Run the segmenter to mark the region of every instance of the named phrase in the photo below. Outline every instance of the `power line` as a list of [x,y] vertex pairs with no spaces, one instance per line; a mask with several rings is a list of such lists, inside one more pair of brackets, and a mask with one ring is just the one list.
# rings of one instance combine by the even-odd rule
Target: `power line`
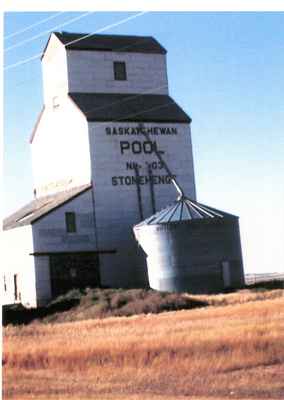
[[5,52],[9,51],[13,49],[21,46],[27,43],[35,40],[57,29],[70,24],[71,23],[83,18],[86,16],[94,13],[94,11],[92,11],[80,15],[62,24],[60,24],[52,28],[30,38],[24,40],[19,43],[18,43],[7,48],[3,51]]
[[[143,92],[136,95],[131,95],[125,99],[114,102],[111,103],[105,106],[96,107],[88,110],[83,114],[88,114],[93,111],[110,108],[110,107],[114,105],[123,103],[133,99],[141,97],[147,93],[150,92],[150,93],[157,90],[167,87],[167,85],[163,85],[158,87],[148,89]],[[167,103],[156,106],[153,107],[146,110],[143,110],[133,114],[129,114],[120,118],[117,118],[116,120],[101,122],[105,125],[108,124],[112,122],[124,121],[126,118],[133,117],[140,114],[147,113],[147,112],[159,109],[166,107],[171,104],[175,104],[176,103],[172,100],[168,102]],[[42,113],[43,112],[43,108],[41,112]],[[69,98],[70,100],[70,96],[68,96]],[[32,138],[31,141],[33,140]]]
[[[116,101],[105,106],[96,107],[88,110],[84,113],[86,114],[89,114],[90,112],[108,108],[117,104],[120,104],[128,101],[134,99],[138,98],[148,93],[153,93],[151,92],[156,91],[167,87],[167,85],[163,85],[158,87],[148,89],[144,91],[141,93],[134,95],[133,94],[123,100]],[[143,113],[146,111],[142,111]]]
[[[146,40],[143,38],[130,45],[124,46],[117,49],[115,50],[118,51],[122,51],[122,50],[130,48]],[[27,82],[28,82],[32,81],[35,75],[33,73],[33,77],[20,82],[13,82],[17,84],[13,86],[14,88],[23,84]],[[42,75],[40,73],[36,75],[38,76]],[[166,85],[159,87],[162,88],[166,86]],[[159,89],[158,87],[157,89]],[[153,90],[155,90],[154,88]]]
[[40,53],[38,54],[33,56],[29,58],[22,61],[20,61],[16,63],[9,65],[8,66],[4,68],[4,70],[8,70],[24,64],[29,62],[35,59],[39,59],[41,57],[42,53]]
[[[115,120],[103,122],[104,125],[111,123],[117,122],[120,121],[124,122],[126,118],[134,117],[141,114],[147,113],[147,112],[163,108],[175,103],[173,100],[159,106],[155,106],[151,108],[137,112],[133,114],[129,114],[120,118],[115,119]],[[126,121],[129,122],[137,122],[135,121]]]
[[[118,52],[123,50],[128,49],[146,40],[146,38],[143,38],[136,41],[136,42],[130,45],[119,47],[121,48],[116,49]],[[27,82],[30,82],[35,79],[34,78],[35,75],[33,73],[33,77],[20,82],[16,82],[16,85],[12,86],[15,88],[22,85]],[[162,85],[162,86],[155,88],[148,89],[144,92],[141,93],[143,93],[152,92],[150,91],[154,90],[162,89],[168,86],[166,85]],[[36,75],[37,77],[41,76],[40,72],[39,74]],[[110,105],[112,105],[117,103],[113,103]],[[136,96],[139,97],[139,95]],[[105,107],[103,106],[102,106],[103,108]],[[136,97],[135,95],[134,97]]]
[[[23,85],[29,82],[35,82],[35,78],[37,79],[42,77],[42,75],[40,71],[37,72],[39,73],[34,74],[33,72],[32,77],[29,78],[24,80],[15,82],[13,80],[12,84],[13,90],[18,87]],[[9,84],[8,82],[7,85]],[[31,70],[30,72],[32,72]]]
[[149,12],[146,11],[145,12],[141,12],[132,16],[126,18],[122,20],[112,24],[106,26],[82,37],[74,40],[65,44],[65,48],[68,45],[73,44],[89,37],[96,34],[107,30],[111,28],[122,24],[132,19],[136,18],[145,14]]
[[[166,85],[162,85],[157,87],[148,89],[144,91],[141,93],[134,95],[133,94],[126,98],[127,99],[117,101],[111,103],[106,106],[102,106],[93,108],[86,111],[85,114],[89,114],[90,112],[108,108],[117,104],[120,104],[136,98],[138,98],[148,93],[151,93],[158,90],[163,89],[168,87],[167,83]],[[124,46],[116,50],[120,51],[125,48],[130,48],[134,46],[138,43],[145,40],[145,38],[144,38],[137,41],[133,44],[132,45]],[[17,85],[14,87],[20,86],[25,83],[30,81],[33,79],[29,79],[21,82]],[[165,105],[157,106],[154,107],[154,109],[157,108],[165,107],[167,105],[173,103],[171,102]],[[92,34],[85,35],[84,38],[80,38],[80,40],[84,39],[87,36],[94,34],[93,32]],[[141,112],[143,113],[148,111],[150,110],[145,110]],[[66,46],[71,43],[70,41]],[[106,29],[107,27],[103,28],[101,29]],[[127,118],[128,116],[124,117],[122,118]],[[122,21],[119,22],[122,23]]]
[[[86,115],[93,111],[95,111],[101,109],[105,109],[110,107],[114,105],[123,103],[133,99],[138,98],[142,96],[147,93],[151,93],[151,92],[166,88],[167,86],[168,85],[164,85],[157,87],[148,89],[143,92],[136,95],[132,95],[123,100],[120,100],[112,103],[106,106],[102,106],[93,108],[86,111]],[[143,12],[143,13],[136,14],[135,16],[129,17],[114,24],[120,24],[124,23],[131,18],[137,17],[146,13],[147,12]],[[134,46],[138,43],[146,39],[144,38],[139,40],[132,45],[127,46],[127,48],[133,47]],[[85,36],[89,36],[93,35],[99,31],[97,31],[80,38],[81,41],[87,37]],[[167,105],[173,103],[171,102],[165,105],[155,106],[153,109],[159,108],[167,106]],[[20,86],[26,82],[31,81],[31,79],[21,82],[16,86]],[[105,30],[110,28],[110,27],[114,25],[112,24],[101,29]],[[152,110],[152,109],[148,109],[150,110],[145,110],[141,112],[143,113]],[[118,49],[116,50],[119,51],[125,48],[125,46]],[[66,46],[71,43],[74,43],[74,41],[70,42],[69,42],[64,46]],[[37,57],[39,55],[37,55],[33,57]],[[124,117],[122,118],[127,118],[128,116]],[[76,42],[78,41],[80,40],[76,40]],[[135,116],[137,113],[133,115]]]
[[[147,11],[145,12],[141,12],[125,19],[119,21],[113,24],[111,24],[105,27],[91,33],[81,38],[77,39],[76,38],[76,43],[77,42],[84,39],[88,36],[90,36],[100,32],[102,32],[111,28],[111,27],[118,26],[132,19],[136,18],[145,14],[149,12]],[[33,56],[27,59],[25,59],[16,63],[8,65],[7,67],[4,67],[4,71],[7,70],[11,69],[29,62],[33,60],[41,57],[43,53],[39,53],[39,54]],[[75,41],[70,41],[72,42],[67,43],[64,45],[65,47],[70,44],[74,43]]]
[[9,35],[5,36],[4,35],[4,40],[6,40],[17,35],[25,32],[43,23],[55,18],[60,15],[66,12],[61,11],[49,17],[39,21],[25,28],[15,32]]
[[[135,113],[129,114],[120,118],[116,118],[115,120],[109,121],[102,121],[101,124],[106,125],[111,123],[120,122],[118,121],[127,122],[138,122],[136,121],[126,121],[126,118],[132,118],[138,115],[146,113],[150,111],[161,109],[166,107],[172,104],[174,104],[176,103],[172,100],[168,102],[167,103],[152,107],[145,110],[140,111]],[[139,94],[141,95],[134,96],[136,97],[143,96],[143,94]],[[105,106],[105,108],[109,107],[110,106]],[[90,111],[91,110],[87,111],[90,112]],[[100,108],[102,107],[97,107]]]

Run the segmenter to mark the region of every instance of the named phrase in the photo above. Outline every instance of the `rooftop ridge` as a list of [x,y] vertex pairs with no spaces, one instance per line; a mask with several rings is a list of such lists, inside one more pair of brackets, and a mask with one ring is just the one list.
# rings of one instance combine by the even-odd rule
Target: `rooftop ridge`
[[143,221],[134,226],[138,228],[142,226],[148,225],[163,224],[173,223],[196,220],[201,219],[212,219],[219,218],[217,219],[230,218],[239,218],[234,215],[214,208],[206,205],[206,206],[185,196],[180,199],[174,202]]
[[87,33],[79,33],[63,31],[53,31],[50,35],[41,57],[43,58],[49,43],[50,37],[54,34],[60,42],[64,45],[67,50],[105,51],[138,53],[155,54],[166,54],[167,52],[165,48],[152,36],[124,35],[120,35],[93,33],[95,34]]

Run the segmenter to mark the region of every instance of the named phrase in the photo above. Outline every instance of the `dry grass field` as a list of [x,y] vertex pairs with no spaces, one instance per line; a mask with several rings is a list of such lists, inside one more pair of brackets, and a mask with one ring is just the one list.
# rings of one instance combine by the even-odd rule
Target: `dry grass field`
[[26,400],[31,399],[77,400],[96,399],[106,400],[183,399],[205,400],[214,399],[284,399],[284,289],[260,293],[250,293],[246,291],[225,295],[201,297],[211,303],[208,307],[154,314],[45,324],[37,322],[24,326],[7,326],[4,330],[3,382],[4,388],[4,399]]

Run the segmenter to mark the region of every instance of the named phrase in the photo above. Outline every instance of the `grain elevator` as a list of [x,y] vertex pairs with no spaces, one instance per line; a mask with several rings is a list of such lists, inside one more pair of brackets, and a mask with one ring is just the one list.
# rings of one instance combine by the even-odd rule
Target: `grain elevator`
[[[113,287],[147,287],[149,283],[144,253],[136,241],[132,229],[134,225],[136,234],[148,255],[150,285],[160,290],[192,290],[196,287],[209,288],[211,279],[215,290],[222,287],[213,272],[217,264],[226,271],[223,275],[230,284],[237,281],[235,272],[240,270],[240,261],[237,223],[235,218],[197,204],[196,197],[191,138],[191,119],[170,95],[167,75],[166,50],[157,40],[149,36],[109,35],[91,35],[80,33],[52,32],[41,56],[43,83],[43,104],[30,137],[34,183],[33,197],[30,202],[4,220],[4,250],[6,254],[4,298],[8,302],[20,302],[27,306],[34,307],[46,304],[54,297],[76,287],[94,286]],[[167,162],[189,199],[183,199],[169,211],[170,220],[159,219],[164,213],[155,214],[173,201],[176,194],[172,178],[164,167]],[[149,234],[163,251],[163,256],[157,256],[152,246],[150,251],[144,239]],[[190,252],[181,253],[184,241],[183,226],[189,227]],[[200,268],[204,272],[201,285],[197,273],[194,279],[190,274]],[[187,267],[178,257],[190,259]],[[210,250],[205,246],[206,238],[211,241]],[[222,261],[219,249],[226,248]],[[169,261],[170,249],[174,265]],[[179,216],[178,226],[175,220],[177,212]],[[157,154],[163,157],[164,162],[157,158]],[[148,222],[151,215],[156,217]]]

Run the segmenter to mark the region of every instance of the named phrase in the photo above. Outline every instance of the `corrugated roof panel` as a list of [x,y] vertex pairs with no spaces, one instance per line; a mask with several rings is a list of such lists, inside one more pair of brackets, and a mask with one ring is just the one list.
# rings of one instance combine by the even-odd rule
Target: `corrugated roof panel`
[[180,220],[181,210],[182,202],[179,202],[174,210],[170,216],[168,220],[168,222],[173,222],[178,221]]
[[8,217],[4,219],[3,224],[3,230],[7,230],[26,225],[30,224],[43,217],[50,212],[91,188],[91,184],[88,184],[77,187],[71,188],[71,189],[35,199]]
[[184,197],[152,216],[147,219],[136,225],[136,227],[147,225],[163,224],[201,219],[224,218],[236,218],[236,216],[201,204],[188,198]]

